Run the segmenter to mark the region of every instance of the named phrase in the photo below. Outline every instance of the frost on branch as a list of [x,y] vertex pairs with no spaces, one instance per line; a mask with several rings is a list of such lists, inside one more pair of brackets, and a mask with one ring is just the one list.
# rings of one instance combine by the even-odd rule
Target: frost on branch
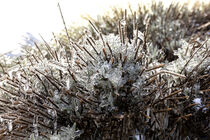
[[[13,70],[11,76],[5,72],[4,78],[0,87],[0,93],[5,97],[0,99],[0,138],[9,139],[22,138],[38,139],[39,137],[53,140],[66,139],[74,139],[80,136],[80,139],[126,139],[131,137],[140,136],[146,139],[165,139],[170,138],[177,139],[191,137],[198,134],[207,135],[209,131],[197,131],[204,130],[209,125],[201,120],[208,120],[209,106],[207,98],[209,90],[208,86],[209,76],[209,47],[207,42],[198,45],[198,47],[187,45],[183,43],[183,49],[180,48],[173,53],[179,58],[169,63],[162,61],[164,53],[162,50],[153,46],[148,38],[149,20],[144,33],[134,29],[135,34],[133,39],[129,41],[127,37],[127,23],[118,25],[119,35],[104,35],[90,22],[97,35],[98,39],[94,39],[87,33],[83,43],[73,42],[70,38],[67,46],[63,44],[55,37],[55,46],[51,47],[45,41],[45,49],[41,50],[38,44],[33,52],[27,52],[17,68]],[[193,125],[197,126],[196,122],[203,123],[194,129],[186,129],[187,136],[182,133],[183,128]],[[196,97],[202,100],[202,105],[195,104]],[[201,108],[194,109],[201,106],[206,109],[203,112]]]

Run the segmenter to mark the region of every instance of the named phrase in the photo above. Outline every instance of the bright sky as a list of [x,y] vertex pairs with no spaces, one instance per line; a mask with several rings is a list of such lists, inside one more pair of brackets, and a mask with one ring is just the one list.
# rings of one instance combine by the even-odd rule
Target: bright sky
[[[62,30],[64,26],[63,26],[59,11],[57,5],[58,1],[60,3],[67,26],[73,22],[80,24],[84,24],[84,20],[79,16],[82,14],[88,14],[94,17],[98,14],[102,14],[105,11],[109,10],[109,6],[118,6],[126,9],[128,1],[135,7],[137,6],[137,2],[141,2],[144,0],[1,0],[0,3],[0,54],[2,54],[9,51],[14,50],[19,46],[18,43],[21,43],[26,32],[29,32],[39,39],[40,39],[38,35],[39,33],[45,38],[49,40],[52,36],[52,32],[58,32]],[[163,0],[166,2],[173,1],[171,0]],[[149,0],[146,1],[149,2]]]

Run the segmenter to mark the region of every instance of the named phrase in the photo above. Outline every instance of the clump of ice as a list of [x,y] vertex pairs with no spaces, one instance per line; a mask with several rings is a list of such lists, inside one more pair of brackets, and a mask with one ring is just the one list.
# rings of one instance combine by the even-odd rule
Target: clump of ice
[[[207,54],[206,55],[206,50],[209,48],[205,46],[209,46],[210,42],[210,40],[206,42],[204,46],[200,48],[196,48],[191,44],[187,43],[185,40],[181,40],[180,42],[182,45],[181,47],[174,51],[174,53],[177,57],[178,55],[178,59],[169,63],[168,64],[166,67],[168,70],[179,73],[183,70],[184,70],[188,73],[192,71],[201,61],[202,62],[201,64],[199,67],[200,69],[204,68],[209,65],[210,59],[210,57],[207,57],[203,62],[202,61]],[[185,65],[187,62],[188,64],[185,67]],[[194,55],[193,57],[191,56]]]
[[197,111],[201,109],[203,110],[201,111],[204,111],[208,109],[205,107],[204,106],[202,103],[202,102],[201,98],[196,98],[192,101],[196,104],[198,105],[194,106],[195,110]]
[[195,103],[201,105],[201,99],[200,98],[196,98],[192,101]]

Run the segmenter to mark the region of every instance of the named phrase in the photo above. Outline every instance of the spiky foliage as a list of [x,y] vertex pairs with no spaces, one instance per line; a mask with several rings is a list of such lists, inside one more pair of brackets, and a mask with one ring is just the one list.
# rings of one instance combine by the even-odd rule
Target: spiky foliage
[[[148,30],[149,34],[148,37],[153,45],[153,46],[163,50],[167,56],[165,60],[172,61],[178,57],[173,55],[173,50],[180,48],[181,45],[179,40],[184,38],[187,40],[196,38],[200,38],[204,40],[209,37],[209,29],[210,11],[209,7],[210,3],[205,4],[198,1],[193,5],[192,9],[189,9],[189,4],[185,3],[184,4],[176,3],[171,3],[168,7],[164,7],[163,1],[158,3],[154,1],[150,5],[146,7],[145,5],[139,4],[137,13],[130,8],[127,19],[128,25],[128,35],[127,33],[128,38],[133,38],[133,28],[137,28],[132,25],[133,16],[136,16],[137,26],[138,30],[144,31],[145,27],[144,25],[146,20],[150,17],[150,27]],[[93,22],[96,26],[101,28],[102,33],[107,34],[112,33],[117,34],[117,29],[115,28],[119,23],[125,21],[122,21],[124,9],[114,8],[113,7],[112,12],[113,15],[107,14],[98,17],[96,20],[92,19]]]
[[[0,99],[0,139],[9,139],[72,139],[79,137],[79,139],[126,139],[138,136],[147,139],[174,139],[195,138],[199,136],[207,136],[209,133],[209,86],[209,57],[210,53],[209,48],[209,41],[199,44],[198,42],[191,45],[182,40],[183,49],[174,52],[179,58],[169,63],[163,63],[165,52],[157,49],[149,41],[149,19],[147,22],[146,31],[142,33],[134,28],[134,37],[130,41],[127,37],[127,30],[128,24],[126,14],[124,14],[124,23],[118,25],[118,29],[119,35],[104,35],[90,22],[99,39],[96,40],[87,33],[85,43],[81,44],[72,41],[67,32],[68,46],[63,46],[60,40],[55,39],[57,46],[53,48],[46,41],[44,46],[48,49],[43,50],[36,44],[36,48],[22,56],[19,62],[19,67],[13,71],[10,76],[5,69],[1,83],[0,92],[5,97]],[[192,125],[197,127],[189,129]],[[138,23],[134,22],[135,27]]]

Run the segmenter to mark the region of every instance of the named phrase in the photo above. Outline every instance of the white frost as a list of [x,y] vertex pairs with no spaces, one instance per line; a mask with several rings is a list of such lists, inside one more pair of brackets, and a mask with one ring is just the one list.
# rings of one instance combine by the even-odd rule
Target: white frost
[[193,101],[193,102],[201,105],[201,99],[199,98],[195,98]]
[[8,122],[8,131],[11,132],[13,128],[12,121],[10,119]]

